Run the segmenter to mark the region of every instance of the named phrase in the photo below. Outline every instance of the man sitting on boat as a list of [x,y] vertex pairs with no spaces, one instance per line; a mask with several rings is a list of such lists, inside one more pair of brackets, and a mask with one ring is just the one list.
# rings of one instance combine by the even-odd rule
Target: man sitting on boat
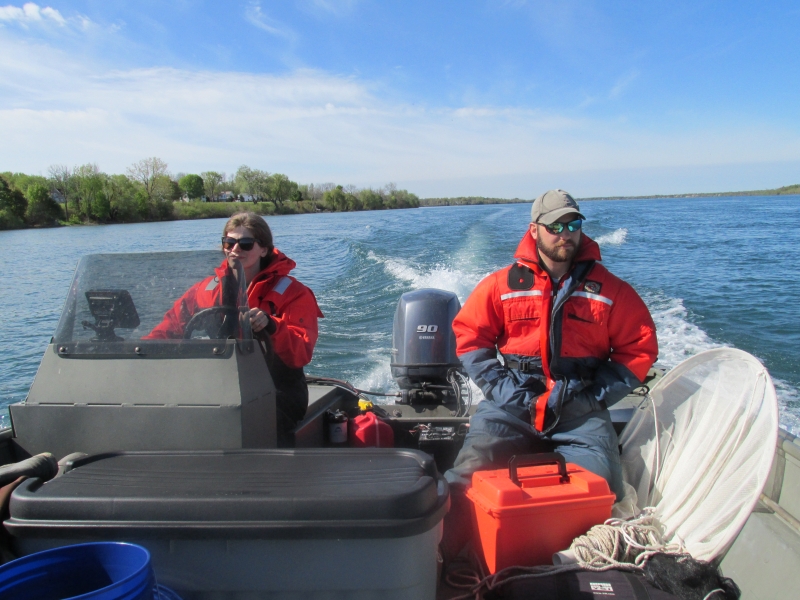
[[[445,521],[444,553],[455,555],[468,539],[469,515],[463,494],[475,471],[506,466],[511,456],[555,450],[572,462],[605,478],[618,500],[624,496],[617,438],[608,409],[640,384],[658,355],[655,325],[645,304],[630,285],[610,273],[600,262],[599,245],[581,232],[583,217],[575,200],[563,190],[551,190],[538,197],[532,205],[530,225],[517,249],[513,264],[486,277],[474,290],[453,322],[459,358],[470,377],[483,391],[485,398],[472,418],[469,432],[454,465],[445,475],[451,486],[454,506]],[[503,356],[505,365],[497,359],[498,350]]]
[[279,434],[289,431],[304,417],[308,404],[308,390],[303,369],[311,360],[318,333],[318,319],[323,317],[313,293],[310,289],[289,275],[296,263],[274,247],[271,230],[263,218],[251,212],[233,215],[223,228],[222,245],[225,257],[215,274],[194,285],[176,301],[160,323],[148,334],[147,339],[177,339],[183,337],[187,323],[201,310],[217,306],[236,306],[235,260],[241,265],[245,276],[251,325],[255,335],[269,341],[272,351],[268,353],[269,370],[275,384]]

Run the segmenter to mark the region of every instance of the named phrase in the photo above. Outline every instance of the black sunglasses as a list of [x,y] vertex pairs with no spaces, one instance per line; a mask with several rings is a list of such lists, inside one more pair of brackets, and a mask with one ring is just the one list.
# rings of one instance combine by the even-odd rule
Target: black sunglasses
[[254,238],[241,238],[239,239],[226,236],[222,236],[222,246],[224,250],[231,250],[238,244],[241,250],[246,251],[252,250],[256,241]]
[[574,232],[580,230],[582,226],[582,219],[577,219],[567,223],[556,222],[548,225],[543,225],[550,233],[555,234],[561,234],[566,226],[569,232]]

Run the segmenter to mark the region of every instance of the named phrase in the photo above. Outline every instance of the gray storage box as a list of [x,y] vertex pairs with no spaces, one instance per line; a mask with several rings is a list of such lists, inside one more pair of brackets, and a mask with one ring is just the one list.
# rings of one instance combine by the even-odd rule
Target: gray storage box
[[119,540],[142,544],[151,552],[158,581],[177,590],[186,599],[327,598],[434,599],[436,590],[436,558],[442,519],[449,504],[448,487],[429,456],[419,451],[393,449],[312,449],[306,450],[254,450],[114,453],[79,459],[65,475],[43,484],[36,479],[23,482],[12,494],[9,519],[5,523],[21,555],[66,544],[95,540]]

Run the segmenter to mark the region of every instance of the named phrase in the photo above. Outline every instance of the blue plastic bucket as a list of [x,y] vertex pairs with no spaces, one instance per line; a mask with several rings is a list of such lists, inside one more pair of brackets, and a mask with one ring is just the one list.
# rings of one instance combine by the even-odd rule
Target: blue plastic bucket
[[152,600],[155,582],[149,552],[141,546],[118,542],[96,542],[62,547],[32,554],[0,566],[0,600]]

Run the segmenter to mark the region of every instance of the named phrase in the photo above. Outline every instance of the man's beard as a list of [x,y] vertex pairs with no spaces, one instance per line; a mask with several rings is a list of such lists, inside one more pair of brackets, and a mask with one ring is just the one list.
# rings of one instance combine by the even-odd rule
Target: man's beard
[[545,244],[541,237],[537,241],[537,248],[546,257],[555,262],[571,262],[578,250],[578,244],[570,242],[562,242],[567,244],[565,245],[553,245],[549,246]]

